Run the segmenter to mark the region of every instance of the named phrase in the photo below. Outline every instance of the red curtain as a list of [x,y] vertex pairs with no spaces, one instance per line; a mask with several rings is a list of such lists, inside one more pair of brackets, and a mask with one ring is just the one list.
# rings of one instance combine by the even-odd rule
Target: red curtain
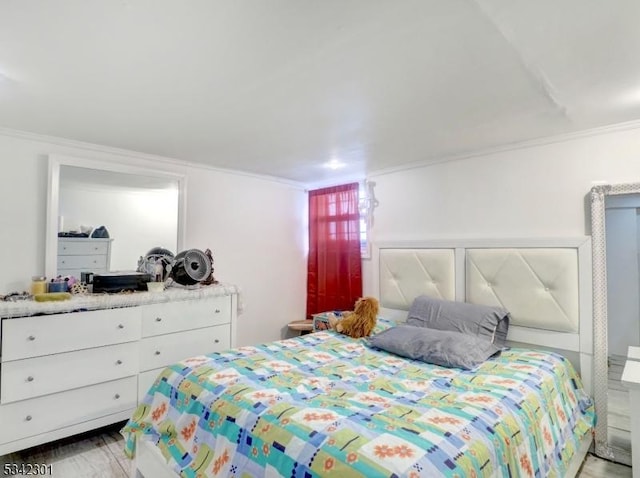
[[316,190],[309,192],[309,247],[307,289],[307,317],[320,312],[332,310],[353,310],[355,302],[362,294],[362,283],[360,237],[360,221],[358,203],[358,183],[344,185]]

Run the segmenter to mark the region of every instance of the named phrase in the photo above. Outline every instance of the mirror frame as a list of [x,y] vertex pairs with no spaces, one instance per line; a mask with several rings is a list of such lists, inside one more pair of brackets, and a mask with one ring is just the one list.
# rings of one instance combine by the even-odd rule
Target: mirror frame
[[594,398],[598,420],[595,429],[595,451],[598,456],[615,461],[615,451],[608,443],[608,330],[607,295],[606,238],[605,215],[605,197],[609,196],[640,193],[640,183],[627,183],[625,184],[606,184],[594,186],[590,191],[591,201],[592,264],[593,270],[593,327],[594,349]]
[[58,155],[48,155],[48,181],[45,242],[45,274],[47,278],[55,277],[57,270],[57,234],[59,210],[60,180],[60,170],[62,166],[69,166],[128,174],[132,174],[174,180],[178,182],[178,212],[177,235],[177,250],[182,251],[185,245],[186,225],[186,193],[187,179],[185,174],[155,170],[138,166],[134,166],[110,161]]

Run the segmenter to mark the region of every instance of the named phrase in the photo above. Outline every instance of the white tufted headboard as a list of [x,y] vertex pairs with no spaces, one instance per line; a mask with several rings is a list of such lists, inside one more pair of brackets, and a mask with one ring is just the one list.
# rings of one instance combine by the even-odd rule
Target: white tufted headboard
[[589,237],[573,239],[447,240],[417,242],[381,243],[374,245],[372,258],[375,272],[374,289],[378,292],[383,316],[403,321],[414,298],[422,294],[443,299],[503,307],[510,311],[511,317],[508,339],[512,344],[549,348],[567,356],[580,372],[587,390],[591,391],[593,347],[591,287],[591,250]]
[[416,296],[423,294],[438,298],[449,300],[455,300],[455,253],[453,249],[382,249],[380,253],[380,268],[381,300],[387,308],[408,310]]

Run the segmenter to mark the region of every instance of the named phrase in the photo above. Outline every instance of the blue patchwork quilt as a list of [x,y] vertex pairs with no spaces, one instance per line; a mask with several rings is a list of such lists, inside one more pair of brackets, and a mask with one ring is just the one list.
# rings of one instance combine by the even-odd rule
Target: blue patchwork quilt
[[137,440],[153,441],[173,469],[184,477],[316,477],[323,476],[352,477],[521,477],[562,476],[584,434],[591,433],[595,415],[593,406],[571,364],[560,355],[536,350],[508,349],[471,371],[445,368],[403,358],[370,348],[364,339],[356,340],[328,331],[257,346],[243,347],[188,359],[167,368],[159,376],[122,432],[126,439],[126,452],[133,457]]

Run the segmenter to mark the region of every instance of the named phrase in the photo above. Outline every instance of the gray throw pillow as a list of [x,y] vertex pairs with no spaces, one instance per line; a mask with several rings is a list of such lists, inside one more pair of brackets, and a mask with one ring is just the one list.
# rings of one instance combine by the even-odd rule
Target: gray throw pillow
[[369,345],[397,355],[441,366],[459,368],[469,370],[473,369],[502,350],[484,338],[457,332],[437,330],[407,325],[401,325],[386,330],[369,338]]
[[432,298],[423,295],[414,299],[407,318],[407,324],[422,327],[427,327],[433,329],[454,331],[477,336],[482,336],[500,347],[505,345],[508,330],[510,315],[506,309],[463,302],[456,302]]

